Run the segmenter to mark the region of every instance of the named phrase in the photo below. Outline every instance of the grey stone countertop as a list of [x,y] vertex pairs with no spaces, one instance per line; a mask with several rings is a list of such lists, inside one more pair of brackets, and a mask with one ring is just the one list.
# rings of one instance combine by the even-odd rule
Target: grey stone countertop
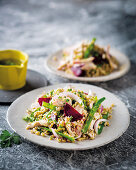
[[[46,72],[43,65],[45,57],[59,49],[72,44],[80,40],[85,39],[97,38],[97,43],[105,45],[109,44],[128,55],[131,62],[131,69],[126,75],[119,79],[107,82],[97,83],[92,83],[94,84],[108,90],[118,96],[126,105],[130,113],[130,125],[126,132],[118,139],[102,147],[85,151],[63,151],[42,147],[22,139],[22,144],[14,146],[10,148],[0,149],[0,169],[15,170],[21,169],[24,170],[28,169],[29,170],[57,169],[61,170],[70,169],[72,170],[77,169],[136,169],[136,0],[78,0],[49,0],[0,0],[0,50],[12,48],[22,50],[29,54],[30,58],[29,59],[28,68],[35,70],[46,76],[50,84],[55,84],[65,82],[74,82],[69,80],[59,78]],[[8,129],[11,133],[12,131],[6,120],[6,115],[9,105],[0,104],[0,130]]]

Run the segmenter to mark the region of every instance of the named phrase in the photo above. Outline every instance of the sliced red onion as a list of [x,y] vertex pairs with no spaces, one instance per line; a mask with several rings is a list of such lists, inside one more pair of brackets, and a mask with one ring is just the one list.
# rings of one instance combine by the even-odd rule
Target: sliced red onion
[[101,122],[107,122],[107,119],[100,119],[96,120],[96,121],[94,125],[94,129],[97,134],[98,134],[98,127]]
[[55,131],[55,129],[51,128],[53,134],[56,138],[60,138],[59,137]]
[[100,109],[101,114],[103,111],[103,106],[101,104]]
[[81,68],[85,65],[83,64],[78,65],[80,66],[72,66],[71,69],[74,75],[78,77],[81,76],[83,76],[84,72]]
[[39,98],[38,101],[40,106],[42,106],[42,103],[43,101],[49,103],[49,101],[52,99],[49,97],[47,98]]
[[71,69],[74,75],[78,77],[81,76],[82,76],[83,72],[80,67],[71,67]]
[[70,105],[67,103],[66,104],[64,107],[64,112],[65,116],[70,116],[68,117],[72,116],[73,117],[72,120],[73,121],[81,120],[83,117],[83,115],[82,115]]

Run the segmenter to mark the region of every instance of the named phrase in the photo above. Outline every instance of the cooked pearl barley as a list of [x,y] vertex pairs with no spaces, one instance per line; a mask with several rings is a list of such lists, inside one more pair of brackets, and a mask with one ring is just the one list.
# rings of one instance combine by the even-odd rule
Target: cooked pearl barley
[[38,131],[35,132],[36,135],[40,135],[40,132]]

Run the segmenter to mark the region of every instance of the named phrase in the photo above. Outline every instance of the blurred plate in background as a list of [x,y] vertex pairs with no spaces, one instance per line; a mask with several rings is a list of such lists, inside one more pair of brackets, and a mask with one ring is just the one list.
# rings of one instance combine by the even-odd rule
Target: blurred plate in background
[[[60,62],[62,59],[62,55],[63,49],[56,52],[50,56],[47,57],[45,61],[45,69],[50,72],[56,75],[69,79],[82,81],[89,82],[99,82],[112,80],[120,77],[127,73],[130,68],[130,62],[127,56],[115,49],[111,48],[110,50],[110,54],[114,56],[117,60],[119,62],[120,66],[119,70],[115,71],[110,74],[105,76],[93,77],[77,77],[73,75],[67,73],[63,71],[57,70],[58,66],[59,66]],[[55,62],[54,60],[54,55],[56,58]]]

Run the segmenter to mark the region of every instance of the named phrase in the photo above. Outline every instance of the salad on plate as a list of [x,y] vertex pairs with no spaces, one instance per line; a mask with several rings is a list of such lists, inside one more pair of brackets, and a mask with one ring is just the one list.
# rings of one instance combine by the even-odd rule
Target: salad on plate
[[77,77],[95,77],[108,75],[113,72],[119,69],[119,64],[115,57],[110,54],[109,49],[110,51],[110,46],[108,46],[106,50],[103,48],[102,48],[95,44],[96,39],[94,37],[91,42],[87,41],[84,41],[79,43],[74,46],[67,48],[63,50],[63,56],[60,62],[58,69],[67,73],[73,75]]
[[108,107],[104,107],[102,103],[105,99],[105,97],[98,99],[96,95],[90,90],[87,92],[77,89],[73,87],[66,87],[64,88],[59,88],[46,93],[45,92],[40,96],[37,99],[31,106],[31,108],[27,110],[27,116],[22,119],[29,123],[25,126],[27,130],[31,130],[31,133],[45,137],[50,135],[50,140],[56,139],[59,142],[72,142],[84,140],[90,140],[95,139],[96,136],[100,134],[105,126],[109,126],[109,122],[108,120],[112,118],[112,109],[114,105]]

